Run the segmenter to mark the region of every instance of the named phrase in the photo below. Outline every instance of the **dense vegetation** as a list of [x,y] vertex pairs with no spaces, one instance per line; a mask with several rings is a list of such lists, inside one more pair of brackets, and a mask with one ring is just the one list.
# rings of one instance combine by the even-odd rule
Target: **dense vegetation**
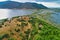
[[17,17],[12,18],[12,19],[5,22],[3,22],[5,23],[1,25],[0,32],[0,40],[60,40],[60,29],[59,29],[48,23],[42,20],[38,17],[36,17],[38,16],[34,17],[30,15],[29,16],[25,16]]

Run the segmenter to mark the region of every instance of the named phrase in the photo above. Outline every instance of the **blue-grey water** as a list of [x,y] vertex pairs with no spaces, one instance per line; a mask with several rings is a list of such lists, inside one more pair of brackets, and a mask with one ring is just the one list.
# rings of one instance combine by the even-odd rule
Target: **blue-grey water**
[[51,18],[50,18],[54,23],[59,24],[60,24],[60,12],[56,12],[51,14]]
[[37,10],[33,9],[0,9],[0,19],[9,18],[15,17],[16,16],[20,16],[32,14],[32,13]]
[[13,9],[9,12],[8,16],[9,14],[8,18],[11,18],[15,16],[20,16],[32,14],[32,13],[37,10],[33,9]]

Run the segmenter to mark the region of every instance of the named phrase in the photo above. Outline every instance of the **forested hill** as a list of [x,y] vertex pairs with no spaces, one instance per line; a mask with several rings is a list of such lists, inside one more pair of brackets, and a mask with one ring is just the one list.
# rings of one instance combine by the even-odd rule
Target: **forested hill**
[[48,23],[47,23],[39,18],[38,17],[34,17],[30,15],[26,15],[28,16],[21,16],[13,17],[13,18],[9,20],[5,20],[4,23],[3,22],[0,26],[0,40],[60,40],[60,29],[57,28]]

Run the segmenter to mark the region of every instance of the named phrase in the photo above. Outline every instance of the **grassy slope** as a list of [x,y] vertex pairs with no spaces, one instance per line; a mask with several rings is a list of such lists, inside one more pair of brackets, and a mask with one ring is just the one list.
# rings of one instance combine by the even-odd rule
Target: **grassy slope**
[[[28,30],[27,32],[25,32],[26,35],[24,36],[23,37],[21,36],[22,34],[20,35],[20,34],[17,34],[20,35],[20,37],[22,37],[22,39],[19,39],[19,40],[60,40],[60,29],[57,28],[53,26],[50,24],[42,20],[41,20],[41,18],[39,18],[37,15],[36,17],[31,17],[34,15],[31,16],[30,14],[29,17],[30,19],[28,21],[32,25],[32,28],[30,29],[31,31]],[[8,40],[18,40],[13,38],[15,38],[10,36],[11,34],[9,36],[7,36],[8,34],[7,34],[4,36],[5,33],[3,32],[3,34],[2,35],[0,35],[0,40],[2,40],[2,38],[8,38]],[[20,32],[17,32],[17,33],[20,33]],[[10,21],[12,21],[11,19]],[[19,27],[18,25],[17,27]],[[21,21],[22,22],[22,21]],[[13,25],[14,26],[14,25]],[[10,26],[11,27],[11,26]],[[22,27],[23,28],[23,27]],[[12,29],[13,30],[13,29]],[[31,29],[32,29],[32,30]],[[22,32],[22,31],[21,32]],[[30,36],[29,36],[30,35]]]
[[[41,23],[42,27],[43,26],[40,30],[35,36],[34,34],[34,40],[60,40],[59,36],[60,38],[60,29],[57,28],[48,23],[47,23],[43,20],[42,20],[39,18],[34,18],[36,19],[32,18],[33,20],[34,21],[35,21],[35,27],[37,27],[39,26],[37,24]],[[36,29],[39,30],[39,27],[38,29],[36,28],[35,30],[36,32]],[[32,25],[34,25],[33,23],[32,21]],[[35,16],[36,16],[36,15],[35,14]],[[34,32],[34,31],[33,30],[33,32]]]
[[[60,30],[53,26],[43,21],[39,20],[42,24],[43,25],[43,29],[42,27],[40,31],[37,35],[36,33],[34,40],[60,40],[59,36],[60,38]],[[38,23],[38,22],[37,21],[37,23]]]

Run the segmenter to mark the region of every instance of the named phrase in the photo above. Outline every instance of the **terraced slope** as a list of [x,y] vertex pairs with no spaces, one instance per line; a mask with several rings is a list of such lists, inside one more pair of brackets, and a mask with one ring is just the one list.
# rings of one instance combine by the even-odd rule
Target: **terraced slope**
[[39,18],[39,17],[25,16],[20,16],[18,17],[14,17],[10,20],[5,21],[1,26],[0,24],[0,40],[60,40],[60,29],[57,28],[48,23],[47,23]]

